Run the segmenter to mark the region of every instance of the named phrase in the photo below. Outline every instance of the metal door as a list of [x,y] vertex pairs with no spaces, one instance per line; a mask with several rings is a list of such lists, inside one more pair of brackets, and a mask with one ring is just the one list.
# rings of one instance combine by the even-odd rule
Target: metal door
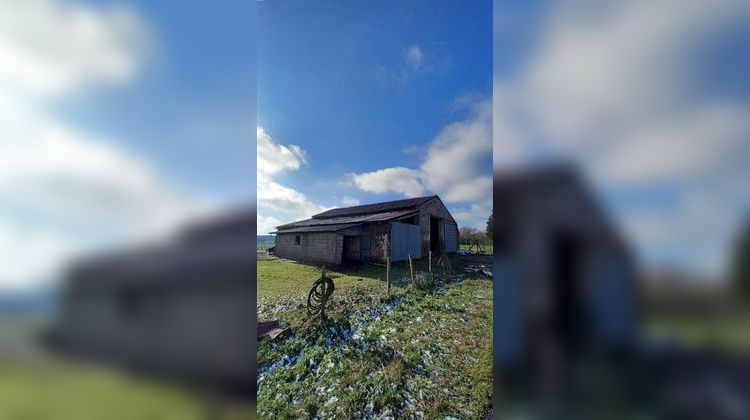
[[371,248],[371,237],[369,236],[362,236],[361,239],[361,251],[360,256],[362,261],[368,262],[370,260]]
[[445,221],[444,226],[444,245],[443,250],[446,252],[455,252],[457,249],[457,232],[456,225]]
[[407,224],[398,222],[391,222],[390,252],[391,261],[399,261],[406,260],[410,254],[414,258],[421,258],[420,225]]

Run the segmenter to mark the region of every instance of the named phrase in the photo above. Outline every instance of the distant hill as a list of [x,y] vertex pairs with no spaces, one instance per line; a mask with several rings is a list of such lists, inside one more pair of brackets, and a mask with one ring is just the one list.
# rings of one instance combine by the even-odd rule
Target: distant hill
[[53,312],[56,306],[58,299],[57,292],[53,290],[39,290],[35,291],[20,293],[0,293],[0,315],[39,313],[43,313],[47,314]]
[[257,243],[260,244],[271,244],[275,243],[275,236],[273,235],[258,235],[257,238]]

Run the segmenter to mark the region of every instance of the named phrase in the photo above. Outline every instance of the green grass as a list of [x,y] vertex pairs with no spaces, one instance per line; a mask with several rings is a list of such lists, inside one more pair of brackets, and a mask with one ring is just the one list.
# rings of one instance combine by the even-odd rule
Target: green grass
[[[492,255],[493,253],[494,248],[492,244],[488,244],[490,245],[483,245],[482,248],[483,248],[485,253]],[[468,250],[473,247],[471,245],[461,244],[460,246],[459,244],[459,249],[464,250]],[[474,251],[478,251],[478,249],[475,245],[473,248]]]
[[750,350],[750,311],[741,311],[737,312],[714,315],[699,316],[694,314],[656,314],[645,317],[644,329],[647,335],[652,338],[665,339],[694,346],[714,348],[736,354],[748,354]]
[[257,243],[256,246],[257,250],[260,251],[266,251],[270,248],[274,246],[274,243]]
[[[92,366],[65,360],[50,359],[33,361],[0,361],[0,418],[23,420],[97,420],[101,419],[122,420],[185,420],[206,418],[205,400],[195,391],[170,382],[149,380],[100,366]],[[249,404],[231,403],[221,408],[225,419],[253,419],[254,409]]]
[[[153,420],[185,420],[205,418],[207,400],[196,390],[170,381],[153,379],[100,365],[58,357],[47,353],[36,344],[36,336],[46,323],[45,319],[34,316],[0,317],[0,368],[0,419],[25,420]],[[222,418],[229,420],[254,419],[254,407],[249,404],[229,401],[222,404]]]
[[[492,384],[492,283],[488,280],[467,280],[440,286],[431,291],[420,290],[399,282],[394,285],[390,296],[386,296],[384,268],[364,265],[359,271],[331,272],[336,288],[326,322],[315,321],[296,331],[295,336],[275,344],[265,340],[258,343],[258,364],[262,379],[258,396],[258,416],[264,418],[303,417],[308,416],[348,418],[364,414],[380,415],[397,414],[403,417],[423,415],[427,418],[450,416],[465,418],[481,417],[489,404]],[[297,326],[306,316],[305,300],[310,284],[319,277],[318,267],[277,259],[258,261],[258,281],[259,319],[279,319],[283,324]],[[402,278],[408,271],[408,264],[394,264],[394,278]],[[270,371],[263,370],[285,357],[291,358],[293,362]],[[415,262],[417,272],[423,268],[424,262]]]

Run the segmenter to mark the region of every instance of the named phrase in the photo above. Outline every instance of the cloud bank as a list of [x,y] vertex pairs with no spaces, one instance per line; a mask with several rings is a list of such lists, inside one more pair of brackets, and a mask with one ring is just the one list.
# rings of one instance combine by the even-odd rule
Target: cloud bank
[[[417,168],[393,167],[351,175],[353,184],[363,191],[374,193],[395,193],[410,197],[428,194],[438,194],[446,204],[467,204],[472,206],[473,211],[462,209],[454,214],[459,222],[474,227],[482,227],[491,210],[492,190],[491,158],[492,154],[492,100],[485,98],[475,98],[471,101],[463,101],[468,114],[466,118],[446,124],[430,142],[421,164]],[[454,210],[462,208],[453,205]]]
[[123,86],[137,78],[156,44],[145,20],[130,8],[117,5],[96,8],[73,2],[50,0],[0,1],[0,154],[0,254],[5,256],[0,267],[0,292],[25,290],[48,286],[58,275],[62,265],[69,256],[118,243],[165,233],[192,215],[204,210],[210,204],[183,191],[159,172],[143,157],[129,150],[113,138],[91,133],[66,120],[51,105],[73,101],[80,95],[115,86]]
[[276,181],[274,177],[283,173],[297,170],[307,164],[307,156],[305,151],[297,145],[283,145],[274,140],[262,127],[257,127],[258,146],[257,153],[257,209],[258,213],[257,228],[258,235],[264,235],[275,230],[278,225],[302,219],[308,218],[314,214],[319,213],[328,209],[308,199],[303,193],[283,185]]

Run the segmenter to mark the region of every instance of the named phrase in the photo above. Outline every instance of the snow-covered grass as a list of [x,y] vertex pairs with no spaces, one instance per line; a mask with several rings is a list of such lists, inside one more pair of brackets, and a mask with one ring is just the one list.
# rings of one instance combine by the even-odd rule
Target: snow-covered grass
[[[487,280],[448,281],[426,290],[404,285],[393,286],[390,297],[385,294],[384,272],[378,267],[366,266],[355,272],[331,272],[336,288],[326,322],[315,320],[297,331],[294,337],[275,342],[265,340],[258,342],[258,415],[262,418],[302,417],[337,418],[403,417],[428,418],[444,417],[475,418],[483,415],[490,401],[492,385],[492,282]],[[278,259],[258,262],[258,316],[260,320],[279,319],[284,324],[295,327],[307,317],[305,301],[310,285],[320,274],[316,267]],[[405,268],[397,265],[394,271]]]

